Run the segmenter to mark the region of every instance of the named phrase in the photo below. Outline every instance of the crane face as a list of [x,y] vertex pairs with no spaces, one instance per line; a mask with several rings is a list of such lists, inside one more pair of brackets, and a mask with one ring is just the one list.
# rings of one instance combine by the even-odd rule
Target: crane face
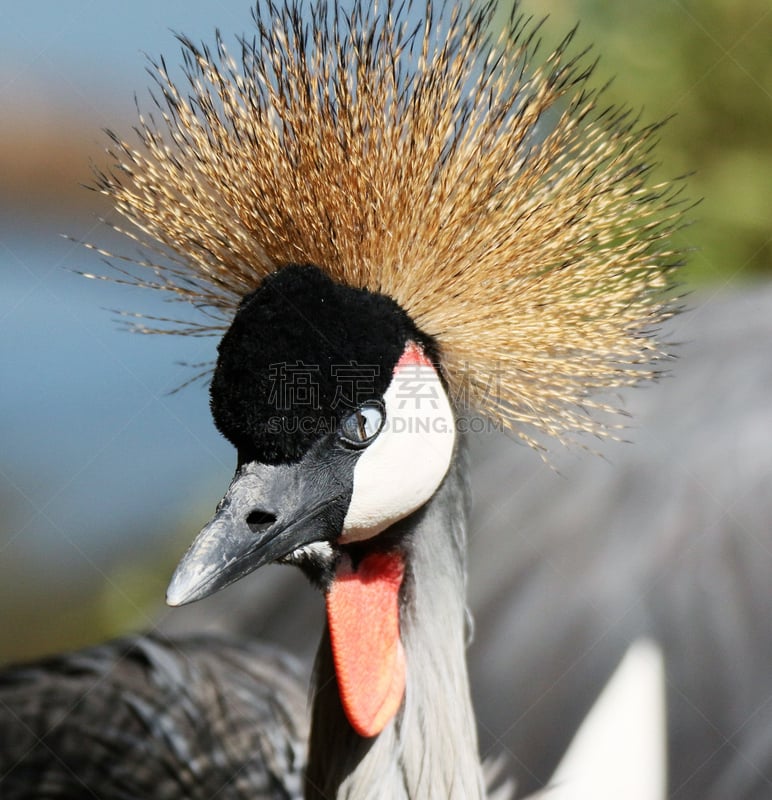
[[237,447],[237,471],[212,520],[205,526],[179,564],[166,594],[170,605],[180,605],[203,598],[265,564],[278,561],[297,564],[325,592],[332,648],[344,708],[354,729],[365,737],[378,734],[403,702],[406,662],[399,634],[400,594],[410,555],[403,526],[394,526],[421,508],[438,489],[450,466],[455,448],[455,417],[438,366],[439,353],[433,340],[421,332],[398,305],[385,295],[336,283],[314,266],[287,266],[270,275],[243,300],[218,349],[218,361],[211,387],[211,407],[216,426]]

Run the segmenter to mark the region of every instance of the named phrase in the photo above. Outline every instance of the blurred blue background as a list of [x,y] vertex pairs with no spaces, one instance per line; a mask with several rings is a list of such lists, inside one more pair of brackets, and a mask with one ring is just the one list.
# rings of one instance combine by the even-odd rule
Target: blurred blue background
[[[90,162],[106,165],[104,127],[127,132],[135,118],[134,93],[147,108],[147,55],[164,54],[170,66],[178,62],[174,30],[211,43],[218,27],[228,41],[252,29],[248,0],[106,3],[95,0],[64,3],[49,1],[35,4],[3,3],[0,32],[0,350],[0,661],[77,645],[151,622],[159,612],[167,577],[181,550],[208,517],[230,478],[236,458],[210,423],[206,386],[200,382],[172,393],[198,371],[187,365],[213,361],[215,339],[138,336],[123,331],[110,308],[165,315],[170,310],[153,293],[80,278],[74,271],[107,272],[98,255],[61,235],[131,254],[131,243],[117,242],[97,217],[110,214],[98,195],[77,185],[90,182]],[[683,234],[686,246],[714,236],[716,243],[694,255],[691,280],[719,285],[762,273],[757,265],[770,263],[770,195],[772,108],[771,9],[753,0],[682,4],[661,0],[628,9],[617,3],[553,1],[525,6],[538,16],[551,12],[546,39],[554,43],[581,17],[579,44],[594,41],[602,59],[598,80],[620,75],[611,90],[653,120],[681,111],[681,118],[663,131],[665,175],[701,170],[692,194],[711,193],[700,216],[709,223]],[[738,148],[723,147],[733,161],[719,164],[706,146],[726,135]]]
[[108,272],[98,255],[63,237],[96,243],[126,253],[134,250],[111,235],[96,217],[107,213],[98,195],[77,185],[90,182],[90,161],[104,164],[105,126],[127,131],[135,114],[133,95],[147,95],[146,54],[166,53],[173,64],[178,48],[170,29],[183,30],[194,38],[209,39],[217,26],[237,34],[250,29],[249,5],[244,2],[145,2],[123,4],[92,2],[25,4],[3,3],[0,31],[0,142],[4,151],[0,195],[0,499],[0,570],[1,660],[85,642],[143,622],[154,614],[175,556],[212,509],[233,468],[234,456],[209,421],[206,387],[201,382],[171,394],[197,371],[179,362],[198,363],[213,360],[216,340],[132,335],[121,328],[110,308],[164,314],[170,310],[152,293],[84,279],[73,271]]

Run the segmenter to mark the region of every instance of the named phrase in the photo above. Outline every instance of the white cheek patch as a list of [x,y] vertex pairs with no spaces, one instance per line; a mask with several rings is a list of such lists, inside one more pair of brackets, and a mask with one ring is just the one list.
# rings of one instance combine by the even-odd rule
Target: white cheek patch
[[348,542],[371,538],[422,506],[438,488],[449,468],[455,441],[455,420],[449,400],[436,371],[418,346],[410,342],[395,368],[392,380],[383,398],[385,409],[385,422],[380,434],[359,458],[354,469],[352,497],[344,523],[341,541]]

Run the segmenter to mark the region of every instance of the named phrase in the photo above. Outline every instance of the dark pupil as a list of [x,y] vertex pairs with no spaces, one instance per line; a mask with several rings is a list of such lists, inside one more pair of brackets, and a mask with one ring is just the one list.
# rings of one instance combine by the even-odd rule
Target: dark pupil
[[366,439],[368,435],[366,431],[366,425],[367,421],[364,415],[357,409],[356,417],[358,428],[359,438],[362,440]]
[[345,419],[342,426],[342,431],[345,437],[354,442],[363,443],[374,437],[379,431],[382,418],[382,413],[376,406],[367,406],[358,409]]

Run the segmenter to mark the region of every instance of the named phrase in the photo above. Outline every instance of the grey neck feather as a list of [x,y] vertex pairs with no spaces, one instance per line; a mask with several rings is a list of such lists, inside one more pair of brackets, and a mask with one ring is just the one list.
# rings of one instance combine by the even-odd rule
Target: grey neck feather
[[363,800],[441,798],[473,800],[485,797],[484,780],[478,752],[475,720],[470,697],[465,654],[465,562],[468,491],[464,456],[462,447],[437,494],[418,512],[399,524],[409,541],[408,574],[400,625],[407,664],[406,696],[401,710],[378,737],[366,741],[353,732],[345,718],[338,695],[328,635],[324,633],[317,657],[312,727],[306,785],[306,800]]

